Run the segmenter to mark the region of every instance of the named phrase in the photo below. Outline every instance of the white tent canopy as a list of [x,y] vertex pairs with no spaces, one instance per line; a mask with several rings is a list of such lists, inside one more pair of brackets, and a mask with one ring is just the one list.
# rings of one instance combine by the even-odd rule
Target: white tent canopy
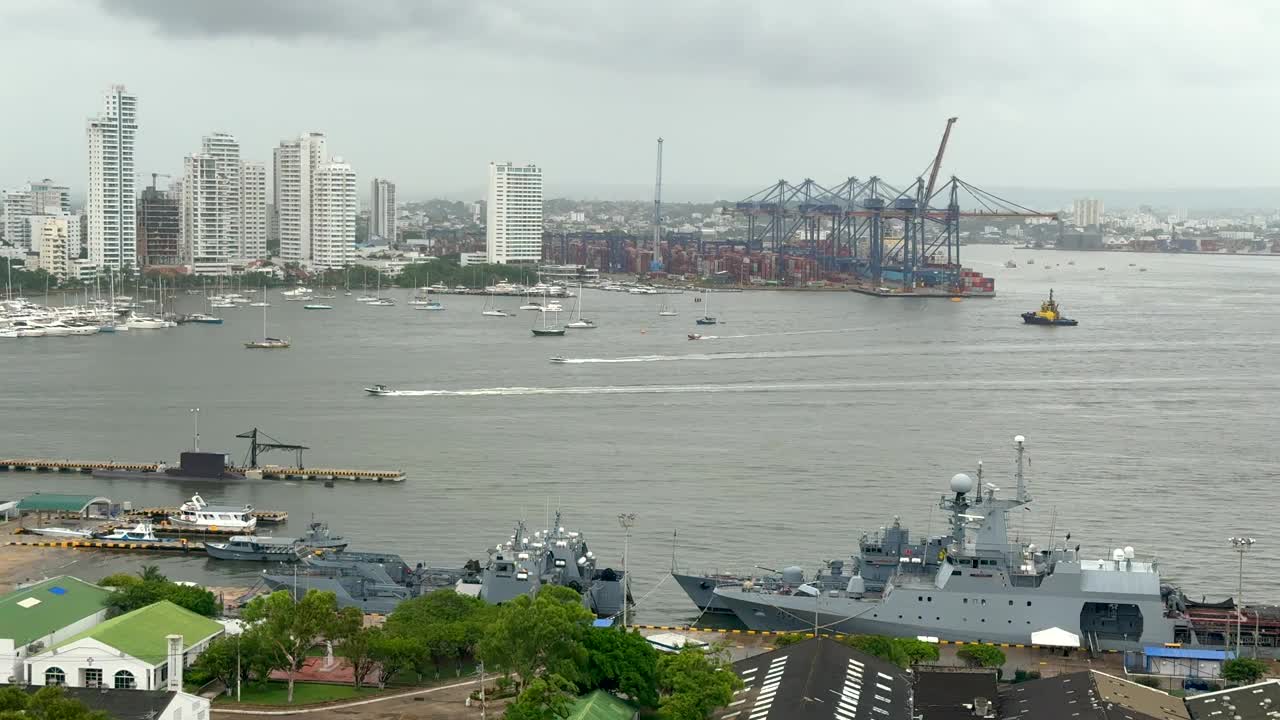
[[1031,644],[1045,646],[1079,648],[1080,644],[1080,636],[1058,627],[1050,628],[1033,632],[1031,636]]

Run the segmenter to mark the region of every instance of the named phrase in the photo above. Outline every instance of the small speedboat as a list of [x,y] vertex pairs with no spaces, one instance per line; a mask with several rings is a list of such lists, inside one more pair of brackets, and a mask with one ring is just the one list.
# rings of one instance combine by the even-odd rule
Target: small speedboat
[[502,310],[492,309],[494,310],[486,310],[482,311],[482,316],[493,317],[510,317],[510,314]]
[[68,528],[54,527],[47,527],[45,528],[37,528],[27,529],[26,532],[38,535],[45,537],[63,539],[89,539],[93,537],[92,532]]
[[384,396],[393,394],[394,391],[381,384],[378,384],[371,387],[363,388],[368,393],[377,396]]
[[695,323],[699,325],[713,325],[717,324],[717,318],[710,316],[705,316],[696,319]]
[[689,341],[699,340],[703,339],[703,335],[695,333],[691,333],[687,335]]
[[440,302],[434,301],[429,301],[427,302],[418,304],[414,306],[414,309],[425,311],[442,311],[446,309]]
[[305,304],[303,307],[304,310],[332,310],[333,306],[332,305],[317,303],[313,303],[309,304]]
[[140,542],[159,542],[164,541],[154,534],[154,528],[150,523],[142,522],[131,529],[119,528],[109,533],[98,534],[94,537],[102,540]]
[[566,358],[562,356],[554,356],[550,358],[550,363],[563,364],[567,362]]
[[223,324],[223,319],[218,317],[209,315],[202,313],[193,313],[186,318],[188,322],[207,324]]
[[378,298],[374,300],[367,302],[366,305],[371,306],[377,306],[381,307],[392,306],[396,304],[394,300],[390,298]]

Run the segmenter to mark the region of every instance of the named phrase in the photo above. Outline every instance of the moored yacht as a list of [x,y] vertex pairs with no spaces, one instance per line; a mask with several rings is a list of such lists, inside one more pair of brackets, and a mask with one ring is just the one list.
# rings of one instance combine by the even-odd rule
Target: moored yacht
[[257,525],[257,519],[252,505],[245,505],[240,507],[227,505],[209,505],[198,493],[180,507],[177,512],[167,518],[174,524],[188,529],[231,530],[240,530],[253,531]]

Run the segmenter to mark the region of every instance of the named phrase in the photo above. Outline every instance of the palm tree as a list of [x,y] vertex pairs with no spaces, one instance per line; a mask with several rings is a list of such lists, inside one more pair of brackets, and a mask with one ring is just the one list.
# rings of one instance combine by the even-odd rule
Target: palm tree
[[169,579],[162,573],[157,565],[143,565],[138,573],[141,580],[145,582],[152,581],[157,581],[164,582]]

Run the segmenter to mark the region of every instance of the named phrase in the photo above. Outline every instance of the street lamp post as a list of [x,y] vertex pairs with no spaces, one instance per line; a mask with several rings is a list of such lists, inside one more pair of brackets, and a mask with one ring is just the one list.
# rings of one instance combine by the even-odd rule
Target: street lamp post
[[194,451],[199,453],[199,434],[198,417],[199,419],[200,408],[191,408],[189,411],[193,418],[193,433]]
[[1237,622],[1236,647],[1236,658],[1240,657],[1241,649],[1241,641],[1243,618],[1243,566],[1245,553],[1257,541],[1253,538],[1247,537],[1233,537],[1228,539],[1239,556],[1238,590],[1236,600]]
[[629,577],[627,569],[627,565],[630,531],[636,519],[636,513],[626,513],[617,515],[619,522],[624,531],[623,578],[623,627],[624,632],[628,626],[628,599]]

